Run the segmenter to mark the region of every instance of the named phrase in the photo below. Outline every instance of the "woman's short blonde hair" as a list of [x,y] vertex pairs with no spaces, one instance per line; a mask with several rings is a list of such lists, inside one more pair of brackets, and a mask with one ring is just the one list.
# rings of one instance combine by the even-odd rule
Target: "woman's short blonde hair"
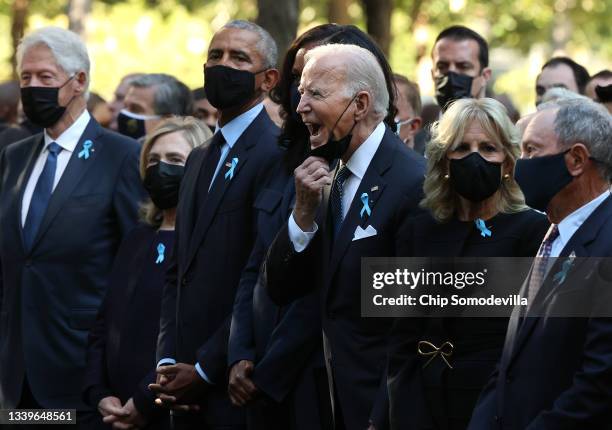
[[440,222],[447,222],[454,216],[458,203],[458,197],[452,189],[448,176],[449,172],[449,162],[446,155],[461,143],[466,130],[470,123],[474,120],[478,122],[485,132],[493,141],[501,145],[506,156],[503,166],[502,171],[511,175],[506,179],[502,180],[498,193],[497,208],[499,212],[506,213],[518,212],[526,209],[522,192],[513,177],[513,172],[516,161],[520,156],[520,140],[518,131],[511,121],[504,106],[499,102],[491,98],[461,99],[454,102],[446,111],[440,120],[432,125],[432,138],[426,150],[427,163],[427,172],[424,184],[424,199],[420,202],[421,207],[429,210],[436,220]]
[[[212,137],[212,133],[209,127],[202,122],[192,117],[181,117],[175,116],[162,120],[152,133],[147,136],[141,149],[139,170],[141,178],[144,180],[146,173],[149,155],[150,151],[157,140],[162,136],[176,132],[182,132],[183,136],[192,148],[202,145]],[[150,198],[141,205],[140,212],[141,220],[155,227],[160,227],[162,220],[162,211],[154,205]]]

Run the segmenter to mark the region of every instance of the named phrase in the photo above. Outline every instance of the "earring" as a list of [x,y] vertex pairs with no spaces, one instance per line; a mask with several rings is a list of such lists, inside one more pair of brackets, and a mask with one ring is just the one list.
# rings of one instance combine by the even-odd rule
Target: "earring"
[[505,173],[503,177],[504,179],[505,180],[509,180],[510,178],[510,176],[507,172],[506,175]]
[[444,177],[445,180],[448,180],[450,176],[448,175],[450,174],[445,174]]

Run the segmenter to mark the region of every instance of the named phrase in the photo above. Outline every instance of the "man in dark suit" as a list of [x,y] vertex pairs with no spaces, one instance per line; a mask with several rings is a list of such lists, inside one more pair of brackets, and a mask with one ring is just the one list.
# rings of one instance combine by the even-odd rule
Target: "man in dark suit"
[[208,147],[195,149],[189,157],[181,187],[177,216],[176,241],[164,291],[158,351],[158,384],[151,387],[159,393],[159,399],[169,405],[186,403],[200,405],[200,411],[175,420],[175,425],[198,425],[204,428],[242,429],[244,425],[244,411],[231,405],[227,392],[227,347],[233,302],[243,268],[250,254],[256,234],[255,212],[253,207],[269,168],[280,154],[276,141],[278,130],[268,117],[262,103],[264,94],[274,86],[278,78],[276,63],[276,46],[270,35],[258,25],[244,21],[231,21],[214,35],[209,47],[205,71],[205,88],[210,101],[220,112],[217,130]]
[[310,143],[312,148],[331,148],[341,159],[336,169],[330,169],[328,160],[311,155],[295,172],[296,204],[290,217],[278,234],[269,251],[265,265],[265,273],[269,294],[276,303],[285,304],[315,289],[320,291],[324,346],[336,428],[356,429],[372,427],[380,430],[387,427],[386,351],[391,319],[361,318],[360,274],[362,257],[379,256],[394,256],[396,233],[402,221],[416,209],[420,199],[424,167],[423,159],[405,146],[383,123],[389,98],[382,70],[373,55],[362,48],[351,45],[329,45],[314,48],[306,54],[306,63],[300,83],[301,100],[297,110],[311,133]]
[[80,397],[88,330],[94,322],[98,307],[105,293],[108,273],[122,237],[136,224],[138,202],[144,195],[137,169],[139,149],[135,141],[103,130],[86,111],[86,94],[89,81],[89,60],[85,46],[74,33],[49,26],[24,37],[18,49],[18,65],[24,111],[32,122],[44,127],[44,132],[8,146],[0,158],[0,353],[0,408],[73,408],[79,411],[78,421],[82,428],[93,428],[94,413],[85,406]]
[[609,259],[597,258],[612,256],[612,199],[609,180],[612,176],[612,119],[604,108],[588,100],[573,100],[543,105],[527,126],[522,142],[523,158],[517,162],[515,176],[525,195],[527,204],[539,210],[545,210],[552,224],[542,243],[522,291],[529,303],[527,310],[516,308],[510,320],[502,356],[498,368],[485,388],[473,413],[469,428],[474,430],[487,429],[612,429],[612,320],[606,317],[610,315],[612,283]]

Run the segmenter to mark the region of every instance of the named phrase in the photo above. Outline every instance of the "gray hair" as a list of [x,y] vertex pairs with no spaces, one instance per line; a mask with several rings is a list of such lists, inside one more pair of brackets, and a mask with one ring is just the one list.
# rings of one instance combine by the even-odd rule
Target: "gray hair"
[[77,34],[67,30],[57,27],[44,27],[25,36],[20,42],[17,48],[16,56],[17,62],[17,70],[21,72],[22,61],[25,54],[30,48],[39,45],[44,45],[49,48],[59,67],[71,76],[80,71],[84,71],[87,77],[85,90],[89,88],[90,74],[90,61],[86,46]]
[[603,106],[588,99],[584,99],[562,100],[555,104],[549,103],[549,108],[558,108],[554,124],[554,129],[560,147],[567,148],[576,143],[582,143],[587,147],[592,157],[596,162],[605,180],[612,180],[612,117]]
[[260,26],[252,22],[244,20],[232,20],[225,24],[222,28],[232,28],[250,31],[258,35],[260,40],[257,44],[257,48],[264,60],[264,67],[268,68],[272,68],[276,67],[278,56],[277,44],[270,34],[270,33]]
[[547,90],[543,96],[540,104],[535,108],[539,111],[546,109],[546,107],[542,105],[549,102],[565,101],[580,99],[584,100],[589,98],[574,92],[562,87],[552,87]]
[[318,46],[308,51],[305,56],[305,62],[318,59],[322,57],[336,57],[339,55],[346,54],[343,62],[345,77],[345,82],[344,91],[348,97],[354,97],[358,92],[365,91],[371,95],[373,104],[373,112],[382,118],[386,116],[389,103],[389,95],[384,74],[379,62],[375,56],[368,50],[356,45],[342,44],[325,44],[327,45]]
[[189,88],[183,83],[172,76],[166,74],[159,73],[155,74],[145,74],[134,79],[130,84],[132,87],[144,88],[155,87],[154,102],[153,110],[158,115],[168,115],[187,116],[193,114],[193,97]]

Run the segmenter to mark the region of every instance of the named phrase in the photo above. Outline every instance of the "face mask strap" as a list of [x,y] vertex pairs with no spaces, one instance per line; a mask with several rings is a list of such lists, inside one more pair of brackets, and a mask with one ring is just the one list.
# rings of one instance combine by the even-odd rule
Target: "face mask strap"
[[[358,94],[355,94],[342,112],[339,117],[336,121],[330,132],[331,139],[332,137],[333,139],[333,132],[335,128],[341,119],[355,99],[357,98]],[[351,128],[351,129],[347,135],[351,133],[354,128],[356,124],[356,120]]]

